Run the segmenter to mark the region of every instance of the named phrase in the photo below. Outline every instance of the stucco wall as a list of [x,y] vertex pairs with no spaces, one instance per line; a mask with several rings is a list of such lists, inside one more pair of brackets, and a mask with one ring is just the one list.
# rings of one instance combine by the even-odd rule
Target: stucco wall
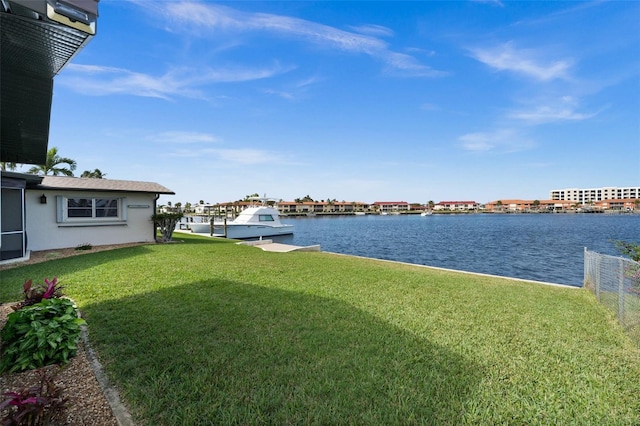
[[[43,191],[26,190],[26,214],[27,250],[35,251],[75,247],[87,243],[94,246],[135,242],[154,242],[154,229],[151,217],[154,212],[154,206],[155,194],[143,193],[97,192],[49,190]],[[123,201],[123,208],[126,212],[126,220],[115,224],[77,223],[57,223],[57,201],[58,196],[73,198],[119,198],[126,197]],[[40,198],[44,192],[47,199],[47,204],[40,204]]]

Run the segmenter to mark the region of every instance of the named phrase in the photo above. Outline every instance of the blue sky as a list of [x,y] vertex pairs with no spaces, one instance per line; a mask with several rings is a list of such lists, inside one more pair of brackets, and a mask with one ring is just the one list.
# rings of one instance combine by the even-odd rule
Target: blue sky
[[640,186],[640,2],[504,2],[498,1],[430,2],[209,2],[100,0],[98,34],[55,79],[49,144],[78,162],[77,174],[98,167],[108,178],[159,182],[177,193],[159,202],[221,202],[239,199],[254,192],[288,200],[309,195],[316,200],[436,202],[446,200],[548,199],[549,191],[566,187]]

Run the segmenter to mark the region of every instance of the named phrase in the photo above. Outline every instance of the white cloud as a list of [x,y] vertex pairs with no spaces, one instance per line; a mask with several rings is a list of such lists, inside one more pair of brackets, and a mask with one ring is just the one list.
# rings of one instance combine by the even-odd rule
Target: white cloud
[[493,48],[482,48],[472,49],[472,56],[479,61],[487,65],[500,71],[509,71],[529,76],[542,81],[548,81],[558,79],[568,79],[572,61],[568,59],[558,60],[540,60],[541,53],[530,49],[518,49],[514,48],[513,43],[510,42]]
[[531,149],[535,144],[530,140],[522,136],[512,129],[502,129],[492,132],[482,132],[470,133],[460,136],[458,139],[464,149],[469,151],[480,152],[496,151],[503,152],[516,152]]
[[253,13],[240,11],[229,7],[210,3],[189,2],[185,3],[161,2],[148,10],[163,16],[168,31],[185,31],[203,38],[207,31],[248,32],[253,31],[266,32],[304,41],[327,48],[357,54],[365,54],[382,61],[390,68],[405,75],[418,76],[437,76],[441,73],[419,63],[414,57],[392,51],[386,42],[376,36],[390,36],[394,33],[388,28],[376,25],[364,25],[356,27],[358,32],[347,31],[326,25],[298,18],[265,13]]
[[114,67],[105,67],[90,65],[69,64],[63,73],[56,80],[59,84],[81,93],[91,95],[107,95],[120,94],[167,99],[175,97],[204,98],[204,94],[197,88],[211,84],[265,79],[289,70],[277,64],[267,68],[250,69],[246,68],[223,68],[195,69],[183,68],[170,70],[162,75],[156,76]]
[[266,164],[280,164],[286,161],[281,156],[275,153],[258,149],[244,148],[239,149],[228,149],[210,150],[208,151],[218,156],[221,160],[237,164],[247,165]]
[[300,98],[314,85],[318,82],[322,80],[321,78],[314,76],[307,78],[287,85],[287,87],[283,89],[267,88],[262,90],[264,93],[282,98],[290,101],[294,101]]
[[473,2],[480,3],[484,3],[500,7],[504,7],[504,3],[500,0],[472,0]]
[[579,100],[571,96],[560,96],[557,100],[538,102],[538,105],[532,107],[511,112],[508,116],[509,118],[523,121],[529,124],[539,124],[551,122],[566,121],[581,121],[589,119],[599,114],[599,112],[594,112],[586,113],[578,111],[580,105]]
[[394,35],[394,31],[389,28],[380,25],[368,24],[369,25],[355,26],[350,26],[349,28],[354,31],[359,33],[367,35],[374,36],[390,37]]
[[220,139],[210,134],[206,133],[183,131],[171,131],[167,132],[163,132],[147,138],[154,141],[163,143],[180,144],[207,143],[216,143],[220,142]]
[[179,149],[167,154],[172,157],[197,159],[205,162],[218,161],[217,167],[222,166],[236,167],[241,166],[271,165],[296,164],[287,158],[285,154],[264,150],[249,148],[224,148],[220,149],[210,148],[199,148],[195,149]]
[[537,124],[560,121],[580,121],[589,119],[597,115],[597,113],[580,113],[569,107],[555,106],[541,106],[529,111],[518,111],[510,114],[510,118],[521,120],[533,124]]

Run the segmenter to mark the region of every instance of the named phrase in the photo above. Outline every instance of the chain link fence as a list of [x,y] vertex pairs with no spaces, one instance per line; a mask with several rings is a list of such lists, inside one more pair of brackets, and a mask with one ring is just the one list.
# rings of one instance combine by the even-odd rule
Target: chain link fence
[[640,345],[640,263],[627,258],[605,255],[590,251],[585,248],[584,255],[584,286],[595,294],[597,300],[612,310],[617,316],[620,323],[636,343]]

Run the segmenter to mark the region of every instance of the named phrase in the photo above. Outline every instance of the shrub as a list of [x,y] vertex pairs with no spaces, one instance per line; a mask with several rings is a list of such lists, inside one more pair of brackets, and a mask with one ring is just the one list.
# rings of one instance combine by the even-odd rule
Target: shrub
[[640,295],[640,262],[640,244],[632,242],[631,243],[623,241],[614,241],[616,247],[620,253],[627,256],[636,262],[625,267],[624,273],[631,281],[631,292]]
[[91,244],[89,243],[84,243],[75,247],[75,250],[78,251],[87,251],[92,249],[93,248]]
[[70,299],[52,298],[30,306],[26,306],[10,314],[4,327],[0,332],[2,340],[2,357],[0,361],[0,372],[8,371],[13,372],[37,368],[56,363],[66,364],[77,352],[77,343],[81,330],[80,325],[87,323],[77,315],[77,311]]
[[631,243],[623,241],[614,241],[616,247],[620,253],[627,256],[636,262],[640,262],[640,244],[632,242]]
[[55,372],[39,370],[37,373],[39,380],[38,384],[24,389],[19,392],[7,392],[4,394],[6,398],[0,405],[0,411],[5,413],[2,419],[2,425],[43,425],[62,424],[64,420],[64,415],[66,408],[66,398],[62,396],[62,390],[54,384]]
[[63,296],[62,289],[63,287],[58,285],[57,277],[50,281],[45,277],[44,282],[45,283],[37,287],[35,285],[34,287],[31,279],[25,282],[23,285],[24,300],[21,302],[13,306],[13,309],[16,310],[39,303],[44,299],[59,298]]
[[158,213],[151,216],[156,228],[159,228],[160,232],[162,236],[161,241],[166,242],[171,241],[173,232],[177,224],[184,215],[181,213]]

